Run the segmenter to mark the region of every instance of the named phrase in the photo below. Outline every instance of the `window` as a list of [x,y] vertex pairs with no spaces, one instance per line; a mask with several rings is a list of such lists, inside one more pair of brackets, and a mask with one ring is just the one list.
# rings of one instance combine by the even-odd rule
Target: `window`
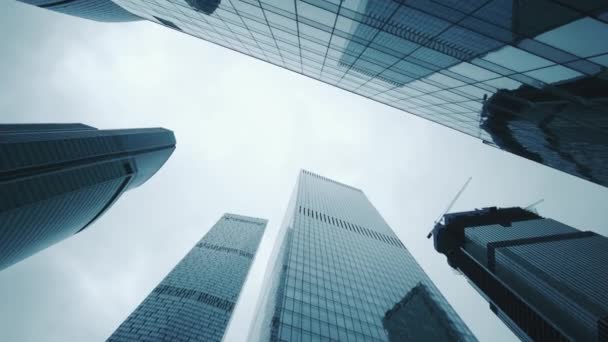
[[180,28],[172,22],[168,20],[163,19],[155,16],[153,16],[155,19],[159,21],[162,25],[172,28],[176,30],[182,31],[182,29]]
[[[608,29],[608,25],[592,18],[586,17],[542,34],[535,38],[537,40],[582,57],[587,57],[608,52],[608,40],[599,37],[603,37]],[[586,39],[582,37],[598,37],[597,39]]]
[[528,72],[525,74],[534,78],[549,84],[567,80],[577,77],[581,76],[582,74],[576,71],[559,65],[554,66],[545,68]]

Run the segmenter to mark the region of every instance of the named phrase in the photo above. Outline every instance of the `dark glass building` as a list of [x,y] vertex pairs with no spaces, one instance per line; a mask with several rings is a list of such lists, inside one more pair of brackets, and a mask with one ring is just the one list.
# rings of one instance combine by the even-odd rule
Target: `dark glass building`
[[267,220],[231,214],[225,214],[179,263],[175,267],[108,339],[108,341],[221,341],[259,245],[267,224]]
[[601,39],[608,35],[608,0],[579,1],[563,0],[411,0],[297,0],[293,1],[277,0],[115,0],[115,4],[140,17],[189,34],[397,108],[473,136],[490,145],[608,187],[608,119],[608,39]]
[[271,258],[274,262],[264,281],[265,293],[258,309],[258,319],[253,326],[249,340],[254,341],[445,341],[472,341],[476,339],[367,198],[361,190],[306,171],[302,171],[293,194]]
[[497,208],[493,207],[467,212],[447,214],[434,230],[434,246],[437,251],[446,255],[449,264],[463,273],[480,293],[488,300],[491,309],[517,336],[526,341],[608,341],[608,238],[589,231],[581,231],[556,221],[541,217],[534,213],[520,208]]
[[110,0],[18,0],[41,8],[45,8],[54,11],[91,20],[102,22],[125,22],[142,20],[138,16],[134,15]]
[[0,270],[9,266],[41,250],[87,228],[113,205],[123,193],[144,183],[158,171],[167,160],[175,148],[175,139],[172,132],[162,128],[111,130],[101,130],[81,124],[35,124],[11,125],[1,124],[0,132]]

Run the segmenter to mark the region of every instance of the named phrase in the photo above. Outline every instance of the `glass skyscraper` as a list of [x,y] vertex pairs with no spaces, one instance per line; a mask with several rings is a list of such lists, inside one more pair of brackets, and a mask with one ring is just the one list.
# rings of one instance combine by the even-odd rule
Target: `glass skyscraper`
[[142,19],[127,11],[110,0],[18,0],[38,7],[66,14],[80,17],[96,21],[105,22],[122,22],[137,21]]
[[271,258],[273,262],[264,281],[265,294],[257,309],[258,319],[253,326],[249,340],[258,341],[474,341],[475,338],[361,190],[306,171],[301,171]]
[[530,0],[411,0],[113,0],[116,4],[136,16],[206,40],[411,113],[478,138],[490,145],[608,187],[608,118],[608,102],[606,92],[608,85],[608,40],[602,38],[608,35],[608,1]]
[[267,224],[267,220],[226,213],[175,267],[109,338],[108,341],[221,341],[252,263]]
[[434,246],[437,251],[446,255],[450,265],[462,272],[482,295],[489,301],[491,310],[518,336],[525,341],[608,341],[608,238],[589,231],[582,231],[520,208],[497,208],[493,207],[473,211],[447,214],[434,230]]
[[110,130],[101,130],[81,124],[0,124],[0,270],[5,268],[43,249],[87,228],[110,208],[124,192],[141,185],[156,173],[168,159],[175,148],[175,138],[172,132],[161,128]]

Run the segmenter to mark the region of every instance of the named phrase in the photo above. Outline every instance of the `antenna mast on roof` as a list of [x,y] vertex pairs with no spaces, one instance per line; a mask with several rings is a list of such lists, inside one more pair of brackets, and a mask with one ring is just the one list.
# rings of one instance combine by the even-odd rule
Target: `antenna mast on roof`
[[[440,222],[444,215],[448,213],[448,212],[452,207],[464,191],[472,179],[472,177],[469,177],[468,179],[462,187],[449,204],[443,213],[435,220],[433,224],[433,229],[436,225],[436,224]],[[432,235],[433,230],[431,230],[427,236],[427,239],[433,236]]]
[[534,208],[536,206],[544,201],[544,199],[541,199],[537,201],[524,208],[525,210],[529,210]]

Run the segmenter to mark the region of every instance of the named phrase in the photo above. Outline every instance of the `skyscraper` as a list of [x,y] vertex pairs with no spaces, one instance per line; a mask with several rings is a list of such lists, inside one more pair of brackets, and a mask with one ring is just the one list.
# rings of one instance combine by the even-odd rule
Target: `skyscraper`
[[267,224],[267,220],[231,214],[225,214],[163,280],[110,337],[107,341],[221,341],[250,268]]
[[41,250],[87,228],[113,205],[123,193],[144,183],[158,171],[167,160],[175,148],[175,139],[172,132],[161,128],[113,130],[101,130],[81,124],[38,124],[10,125],[2,124],[0,131],[0,270],[9,266]]
[[425,273],[370,202],[361,190],[306,171],[301,171],[271,258],[274,262],[264,281],[266,292],[257,309],[258,316],[250,335],[250,341],[317,341],[321,340],[358,341],[399,341],[403,340],[422,341],[474,341],[474,337]]
[[80,17],[91,20],[102,22],[121,22],[138,21],[142,19],[127,11],[110,0],[18,0],[38,7],[66,14]]
[[608,40],[599,38],[608,35],[608,1],[524,0],[414,1],[392,0],[258,0],[158,0],[113,0],[120,6],[134,15],[192,35],[419,116],[478,138],[490,145],[608,187],[608,174],[604,167],[608,162],[608,103],[605,90],[608,86]]
[[489,301],[491,310],[517,335],[523,340],[546,341],[608,341],[608,238],[589,231],[581,231],[551,219],[543,218],[532,212],[519,208],[508,208],[500,209],[493,207],[467,212],[447,214],[434,230],[434,246],[437,251],[446,255],[449,264],[463,273],[480,293]]

